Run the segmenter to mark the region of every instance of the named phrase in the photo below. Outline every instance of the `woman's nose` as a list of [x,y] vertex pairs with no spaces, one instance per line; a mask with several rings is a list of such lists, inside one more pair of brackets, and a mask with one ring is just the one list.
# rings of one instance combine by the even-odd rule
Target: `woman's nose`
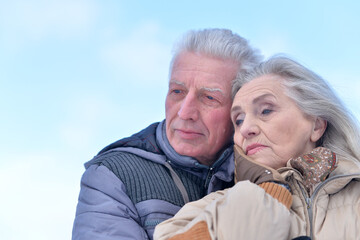
[[258,135],[260,131],[260,129],[258,125],[256,120],[253,118],[249,116],[246,116],[240,128],[240,131],[243,137],[246,138],[250,138]]

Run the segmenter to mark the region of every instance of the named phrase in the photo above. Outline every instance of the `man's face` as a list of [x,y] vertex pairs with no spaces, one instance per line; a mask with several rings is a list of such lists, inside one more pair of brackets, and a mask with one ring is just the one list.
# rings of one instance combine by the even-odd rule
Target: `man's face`
[[195,158],[201,163],[205,165],[211,165],[216,159],[218,154],[223,148],[232,138],[233,129],[230,116],[230,110],[232,102],[231,97],[231,84],[237,73],[237,65],[231,61],[226,61],[215,58],[208,57],[188,52],[180,54],[174,62],[169,83],[169,89],[166,99],[166,133],[170,143],[177,153]]

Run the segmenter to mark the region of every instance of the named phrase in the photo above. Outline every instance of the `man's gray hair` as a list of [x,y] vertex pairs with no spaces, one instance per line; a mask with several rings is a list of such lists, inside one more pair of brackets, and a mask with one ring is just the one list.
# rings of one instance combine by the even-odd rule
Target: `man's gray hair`
[[236,93],[244,84],[264,75],[269,75],[278,76],[286,90],[286,94],[292,99],[305,114],[315,117],[319,117],[327,121],[327,128],[322,138],[318,141],[317,145],[326,147],[343,157],[349,160],[360,161],[360,133],[359,122],[345,106],[335,93],[328,83],[318,75],[297,62],[283,55],[277,55],[262,63],[246,74],[239,74],[235,80],[233,86],[232,93],[234,98]]
[[231,60],[238,64],[240,72],[248,71],[256,65],[262,60],[262,56],[258,50],[250,46],[247,40],[227,29],[209,28],[210,29],[192,30],[187,32],[182,37],[174,46],[173,51],[173,56],[170,65],[170,75],[173,64],[178,55],[184,52],[191,52],[210,57],[220,58],[226,60]]

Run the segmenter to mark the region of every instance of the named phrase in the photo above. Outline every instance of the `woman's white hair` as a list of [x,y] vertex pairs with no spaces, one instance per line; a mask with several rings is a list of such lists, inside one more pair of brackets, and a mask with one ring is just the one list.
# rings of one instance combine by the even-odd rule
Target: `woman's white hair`
[[360,161],[360,133],[359,122],[345,106],[327,82],[319,76],[299,63],[283,55],[277,55],[262,63],[246,74],[240,73],[234,81],[232,92],[234,97],[237,91],[246,83],[254,79],[264,75],[273,75],[281,77],[286,90],[286,94],[293,100],[304,113],[310,116],[319,117],[327,121],[327,128],[321,139],[318,141],[317,146],[322,146],[328,148],[346,159],[356,161]]

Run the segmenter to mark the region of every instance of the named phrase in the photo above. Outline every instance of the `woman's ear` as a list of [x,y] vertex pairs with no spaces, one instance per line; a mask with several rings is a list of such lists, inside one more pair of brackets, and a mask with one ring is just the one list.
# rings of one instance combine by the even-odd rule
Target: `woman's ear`
[[327,121],[319,117],[316,117],[314,121],[314,127],[310,138],[312,142],[316,143],[323,135],[326,129],[327,125]]

